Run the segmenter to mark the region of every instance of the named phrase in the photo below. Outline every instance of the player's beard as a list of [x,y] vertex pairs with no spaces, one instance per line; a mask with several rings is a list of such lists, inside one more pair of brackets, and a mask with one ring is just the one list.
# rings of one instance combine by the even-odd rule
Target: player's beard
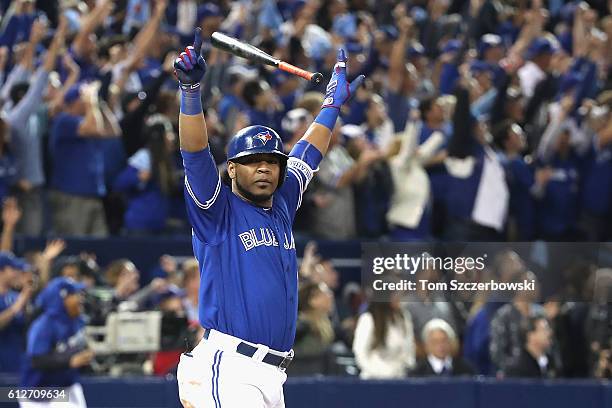
[[272,196],[272,194],[255,194],[251,192],[241,184],[239,177],[236,174],[236,186],[241,196],[247,200],[255,204],[263,204],[267,202]]

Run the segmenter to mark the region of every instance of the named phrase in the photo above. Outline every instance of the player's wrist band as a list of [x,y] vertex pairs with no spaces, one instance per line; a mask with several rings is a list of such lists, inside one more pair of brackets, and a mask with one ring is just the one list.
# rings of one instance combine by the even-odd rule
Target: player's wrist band
[[181,94],[180,113],[187,115],[198,115],[202,113],[202,103],[201,98],[200,83],[190,85],[180,85],[181,90]]
[[339,113],[339,108],[331,106],[323,107],[315,119],[315,122],[320,124],[326,127],[331,130],[333,130],[337,120]]

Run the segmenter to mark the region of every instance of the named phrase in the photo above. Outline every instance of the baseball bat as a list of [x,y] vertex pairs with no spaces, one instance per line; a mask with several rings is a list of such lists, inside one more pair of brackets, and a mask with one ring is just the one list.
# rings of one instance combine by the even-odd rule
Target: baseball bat
[[254,46],[219,32],[213,32],[211,41],[213,46],[233,54],[257,63],[273,66],[281,70],[298,76],[315,83],[320,83],[323,77],[321,73],[315,72],[310,72],[283,61],[275,58]]

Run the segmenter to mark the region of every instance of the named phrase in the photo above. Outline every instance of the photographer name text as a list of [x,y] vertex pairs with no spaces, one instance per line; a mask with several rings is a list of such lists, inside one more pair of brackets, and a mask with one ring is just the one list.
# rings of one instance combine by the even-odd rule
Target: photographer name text
[[375,291],[414,291],[418,290],[439,291],[536,291],[535,280],[525,280],[521,282],[497,282],[493,280],[486,282],[463,282],[456,280],[452,280],[448,282],[434,282],[427,280],[419,280],[415,281],[405,280],[387,282],[381,279],[373,281],[372,286]]

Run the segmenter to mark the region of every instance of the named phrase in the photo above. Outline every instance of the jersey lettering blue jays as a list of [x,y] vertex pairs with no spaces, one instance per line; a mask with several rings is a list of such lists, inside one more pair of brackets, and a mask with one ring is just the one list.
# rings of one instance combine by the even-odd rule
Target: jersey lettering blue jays
[[291,153],[288,158],[286,177],[281,187],[274,193],[272,207],[268,209],[256,206],[238,197],[222,182],[209,148],[196,152],[182,152],[185,171],[185,190],[187,210],[193,228],[192,239],[193,249],[200,267],[199,319],[202,327],[217,330],[256,344],[262,344],[279,351],[287,351],[293,346],[297,316],[297,298],[298,270],[294,238],[292,232],[292,224],[304,192],[322,155],[310,144],[310,158],[307,148],[301,158]]

